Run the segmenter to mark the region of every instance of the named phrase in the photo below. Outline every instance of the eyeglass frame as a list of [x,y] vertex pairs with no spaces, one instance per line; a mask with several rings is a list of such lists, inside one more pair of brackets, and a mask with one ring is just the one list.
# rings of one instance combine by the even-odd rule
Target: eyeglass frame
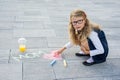
[[76,23],[81,24],[82,24],[85,19],[81,19],[76,21],[71,22],[71,24],[74,26],[78,24]]

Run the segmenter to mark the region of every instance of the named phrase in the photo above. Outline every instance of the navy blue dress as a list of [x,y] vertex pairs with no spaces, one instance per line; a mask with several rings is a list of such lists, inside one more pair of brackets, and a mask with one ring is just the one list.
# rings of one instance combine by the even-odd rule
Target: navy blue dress
[[[101,42],[104,49],[104,53],[102,54],[100,54],[93,56],[92,57],[94,61],[94,62],[99,63],[107,61],[106,60],[106,56],[107,58],[108,52],[109,50],[108,45],[105,34],[103,30],[93,30],[98,33],[98,36]],[[88,38],[88,43],[90,50],[95,50],[96,49],[93,42]]]

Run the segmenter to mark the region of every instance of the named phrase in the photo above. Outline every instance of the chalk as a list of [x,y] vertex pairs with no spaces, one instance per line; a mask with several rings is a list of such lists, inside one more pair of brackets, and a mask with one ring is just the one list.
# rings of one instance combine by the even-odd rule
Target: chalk
[[19,57],[12,57],[14,60],[19,61],[20,61]]
[[67,63],[65,59],[63,61],[64,67],[67,67]]
[[50,64],[52,67],[56,62],[56,60],[53,60]]

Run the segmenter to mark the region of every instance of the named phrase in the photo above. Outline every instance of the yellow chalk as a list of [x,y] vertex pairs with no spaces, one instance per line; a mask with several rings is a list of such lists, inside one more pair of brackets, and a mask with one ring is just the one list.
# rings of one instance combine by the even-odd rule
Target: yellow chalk
[[63,63],[65,67],[67,67],[67,63],[66,60],[63,60]]

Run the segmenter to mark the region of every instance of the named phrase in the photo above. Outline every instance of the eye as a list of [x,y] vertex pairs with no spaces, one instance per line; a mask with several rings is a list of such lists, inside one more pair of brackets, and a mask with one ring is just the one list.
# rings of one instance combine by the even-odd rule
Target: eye
[[84,20],[82,19],[80,20],[78,20],[78,22],[82,22]]
[[73,21],[73,23],[77,23],[79,21]]

